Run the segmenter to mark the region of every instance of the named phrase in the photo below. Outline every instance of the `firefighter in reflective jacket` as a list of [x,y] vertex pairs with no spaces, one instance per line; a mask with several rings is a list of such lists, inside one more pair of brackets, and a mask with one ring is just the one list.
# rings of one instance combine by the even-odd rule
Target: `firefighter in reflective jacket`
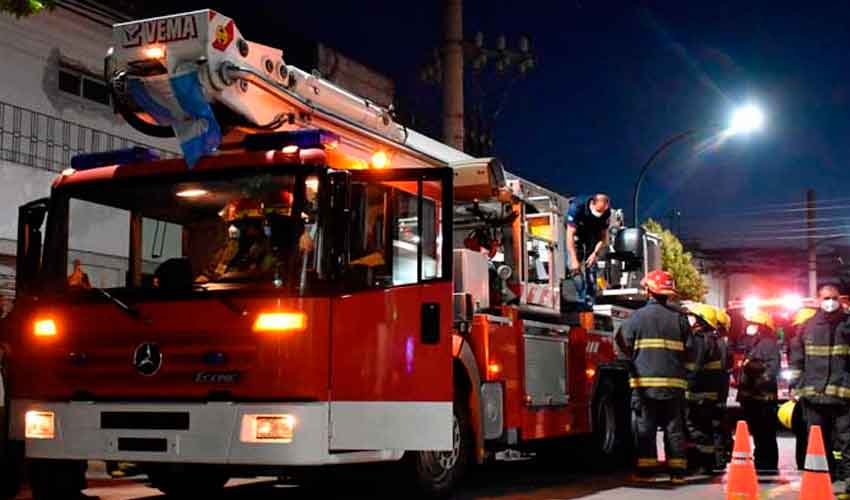
[[763,311],[750,311],[744,314],[746,325],[745,357],[742,363],[737,398],[741,405],[744,416],[753,437],[755,447],[754,459],[756,470],[770,473],[778,470],[777,417],[777,380],[780,364],[780,352],[773,321],[769,314]]
[[819,292],[820,310],[811,318],[803,324],[799,332],[792,341],[791,350],[792,387],[795,395],[802,403],[807,426],[819,425],[823,433],[824,443],[834,451],[840,452],[841,459],[836,463],[833,453],[827,452],[829,466],[834,481],[847,481],[850,465],[846,457],[850,458],[848,447],[850,443],[850,326],[847,315],[840,308],[838,290],[832,286],[823,286]]
[[687,317],[692,327],[692,345],[693,361],[688,364],[688,380],[686,426],[689,439],[689,465],[709,471],[720,470],[726,465],[723,456],[725,452],[723,435],[721,425],[725,403],[721,398],[726,392],[728,385],[728,376],[723,339],[718,335],[719,315],[717,308],[706,304],[690,303],[685,306],[691,314]]
[[633,313],[620,330],[618,344],[624,356],[631,360],[630,385],[632,389],[633,422],[636,435],[638,456],[635,480],[652,482],[658,480],[659,466],[656,451],[656,433],[659,426],[664,429],[667,448],[667,465],[674,483],[683,484],[687,465],[685,450],[684,413],[684,398],[687,387],[686,368],[688,357],[686,349],[689,343],[690,329],[685,313],[667,303],[670,297],[676,294],[674,281],[669,273],[662,271],[653,271],[646,276],[643,283],[651,298],[645,306]]

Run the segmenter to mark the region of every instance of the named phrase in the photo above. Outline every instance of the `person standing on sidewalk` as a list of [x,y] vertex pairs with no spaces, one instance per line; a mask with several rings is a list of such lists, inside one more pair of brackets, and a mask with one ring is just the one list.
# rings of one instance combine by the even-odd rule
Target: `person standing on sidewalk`
[[662,271],[653,271],[646,276],[643,283],[650,297],[646,305],[633,313],[619,331],[617,341],[623,356],[631,361],[630,385],[632,389],[632,408],[638,455],[635,480],[641,482],[657,482],[660,474],[656,445],[656,434],[659,426],[664,429],[667,448],[667,464],[673,484],[684,484],[687,465],[685,449],[684,412],[685,392],[688,386],[686,367],[688,360],[687,349],[689,345],[690,327],[684,313],[667,302],[676,294],[674,279],[669,273]]
[[[820,289],[818,295],[820,308],[815,315],[804,323],[791,343],[791,386],[802,404],[807,425],[806,440],[809,426],[816,425],[820,426],[827,451],[827,458],[835,489],[842,493],[850,493],[847,482],[850,471],[850,404],[850,325],[847,314],[840,308],[838,288],[828,285]],[[841,459],[836,462],[833,451],[840,452]]]
[[752,434],[755,446],[754,455],[755,468],[762,473],[774,473],[778,471],[777,414],[777,381],[780,365],[780,352],[773,321],[769,314],[763,311],[753,311],[745,314],[747,339],[744,343],[746,350],[741,369],[737,398],[741,405],[744,417]]

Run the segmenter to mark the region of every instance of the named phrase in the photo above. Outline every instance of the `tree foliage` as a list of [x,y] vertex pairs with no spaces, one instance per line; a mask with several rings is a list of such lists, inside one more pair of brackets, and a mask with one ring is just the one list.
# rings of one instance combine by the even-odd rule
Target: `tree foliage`
[[56,7],[57,0],[0,0],[0,12],[8,12],[18,18],[31,16],[39,13],[46,9],[51,10]]
[[689,252],[685,252],[682,244],[676,236],[656,221],[649,219],[644,223],[643,228],[648,232],[660,235],[662,239],[662,269],[672,274],[681,298],[687,300],[702,301],[708,290],[707,286],[701,274],[692,261],[692,257]]

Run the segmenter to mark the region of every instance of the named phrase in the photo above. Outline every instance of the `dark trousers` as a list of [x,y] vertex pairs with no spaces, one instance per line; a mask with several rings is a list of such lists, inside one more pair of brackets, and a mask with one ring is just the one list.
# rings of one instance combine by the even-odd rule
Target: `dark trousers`
[[724,409],[717,401],[703,401],[701,402],[689,402],[687,406],[686,423],[689,453],[688,452],[689,463],[692,467],[701,466],[714,470],[723,468],[725,464],[724,458],[726,446],[722,424]]
[[637,466],[638,472],[648,472],[658,467],[657,454],[657,430],[660,426],[664,430],[667,464],[673,474],[684,474],[687,467],[685,444],[684,415],[684,399],[680,397],[671,399],[654,399],[642,397],[635,393],[632,400],[633,419],[638,457]]
[[777,420],[777,403],[772,401],[745,400],[741,402],[742,411],[755,445],[754,456],[755,468],[759,470],[777,470],[778,466]]
[[[824,446],[831,475],[834,480],[845,480],[849,478],[850,468],[850,459],[848,447],[850,443],[850,407],[846,405],[829,405],[815,404],[803,399],[803,404],[806,420],[806,430],[813,425],[820,426],[824,442]],[[832,451],[841,451],[842,459],[836,462]],[[808,436],[808,431],[806,435],[806,443]]]

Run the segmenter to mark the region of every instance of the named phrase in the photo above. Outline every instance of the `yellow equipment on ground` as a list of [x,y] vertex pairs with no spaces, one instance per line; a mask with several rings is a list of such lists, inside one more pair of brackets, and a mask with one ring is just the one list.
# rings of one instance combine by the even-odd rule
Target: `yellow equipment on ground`
[[794,400],[789,400],[780,406],[777,413],[778,419],[783,426],[788,429],[792,429],[792,419],[796,403]]

